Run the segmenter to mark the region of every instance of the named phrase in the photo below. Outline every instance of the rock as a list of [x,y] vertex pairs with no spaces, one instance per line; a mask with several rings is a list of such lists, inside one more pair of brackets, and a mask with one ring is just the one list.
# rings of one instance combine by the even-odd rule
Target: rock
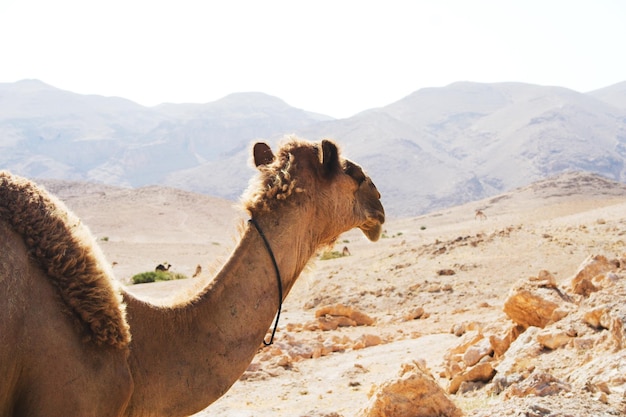
[[362,325],[369,326],[373,324],[374,324],[374,319],[371,318],[371,317],[364,313],[357,311],[353,311],[350,317],[351,319],[355,321],[357,326],[364,326]]
[[558,306],[558,304],[541,296],[535,292],[524,288],[517,288],[507,299],[504,304],[504,311],[510,319],[526,328],[533,326],[544,328],[551,320],[552,313]]
[[333,352],[332,347],[333,346],[329,346],[322,344],[317,344],[313,350],[312,356],[313,360],[323,356],[327,356],[329,354]]
[[564,318],[571,312],[575,310],[576,308],[573,304],[567,303],[566,305],[557,307],[552,313],[551,322],[556,322]]
[[276,366],[278,366],[288,369],[286,368],[291,368],[292,364],[293,366],[293,361],[289,355],[282,355],[277,358],[277,359],[275,363]]
[[594,347],[596,340],[591,338],[575,338],[573,341],[573,345],[576,350],[581,351],[588,351]]
[[542,329],[535,327],[530,327],[523,332],[510,346],[496,367],[498,377],[507,376],[515,374],[523,374],[527,372],[532,363],[533,359],[537,357],[542,348],[540,344],[536,341],[536,336]]
[[407,321],[418,319],[424,316],[425,312],[423,308],[424,307],[418,307],[412,310],[411,310],[404,315],[404,320]]
[[616,269],[616,264],[610,261],[605,257],[601,255],[590,255],[580,266],[573,278],[571,280],[571,288],[574,293],[587,297],[593,292],[598,291],[598,287],[593,282],[596,277],[605,273],[607,273]]
[[537,277],[532,277],[528,279],[531,281],[535,281],[537,284],[539,286],[551,288],[557,288],[556,278],[548,271],[544,270],[541,270]]
[[607,417],[623,415],[623,408],[619,407],[609,406],[593,399],[591,395],[564,393],[564,396],[542,397],[513,397],[504,401],[490,401],[488,406],[474,410],[469,413],[472,417],[563,417]]
[[545,372],[540,372],[538,373],[534,373],[529,377],[522,381],[511,385],[506,392],[505,398],[509,398],[513,396],[521,397],[534,396],[539,397],[548,396],[571,391],[571,385],[564,382]]
[[488,393],[498,395],[506,390],[510,386],[514,383],[518,382],[524,379],[521,374],[512,374],[510,375],[499,375],[495,376],[492,380],[491,388],[488,391]]
[[611,320],[610,321],[609,309],[606,307],[601,307],[590,310],[584,313],[583,317],[583,321],[593,327],[599,329],[606,329],[610,328]]
[[493,378],[496,373],[496,371],[490,362],[484,362],[472,367],[457,375],[452,379],[448,388],[448,393],[455,394],[459,389],[462,383],[467,382],[489,382]]
[[[466,370],[468,366],[466,360],[473,365],[477,363],[483,357],[490,354],[492,350],[488,341],[479,330],[471,330],[460,337],[459,343],[455,346],[448,350],[444,356],[444,369],[443,376],[449,379],[453,378]],[[470,353],[466,353],[471,349]],[[464,357],[467,354],[467,359]],[[477,347],[472,349],[475,346]]]
[[546,287],[538,285],[546,281],[532,280],[521,280],[514,286],[504,304],[504,311],[510,319],[526,328],[533,326],[543,328],[548,324],[559,320],[565,316],[569,310],[575,309],[575,306],[568,302],[568,297],[557,288]]
[[577,387],[583,387],[588,391],[593,393],[600,391],[609,394],[626,392],[626,375],[624,375],[624,369],[626,369],[626,350],[623,349],[615,352],[604,352],[581,366],[574,369],[568,377],[568,382]]
[[350,307],[340,304],[335,305],[323,307],[317,310],[315,314],[316,318],[327,316],[340,317],[344,317],[349,319],[356,324],[350,324],[350,322],[344,321],[345,325],[355,325],[359,326],[364,325],[372,325],[374,322],[374,320],[366,314],[359,311],[355,310]]
[[339,323],[337,319],[336,319],[331,316],[325,316],[323,317],[319,317],[318,320],[317,324],[319,329],[323,331],[328,331],[337,329],[339,327]]
[[620,275],[614,272],[610,272],[606,274],[601,274],[600,276],[596,277],[600,282],[607,284],[614,284],[620,281],[622,278]]
[[462,417],[463,413],[452,401],[434,379],[431,374],[416,363],[404,365],[397,379],[386,383],[379,387],[374,387],[370,393],[370,401],[367,407],[358,414],[361,417]]
[[510,345],[511,341],[506,337],[500,338],[495,335],[490,335],[489,340],[491,345],[494,352],[494,357],[499,358],[507,351]]
[[489,341],[494,352],[494,358],[500,358],[508,350],[512,342],[514,342],[520,334],[524,331],[524,327],[519,325],[514,325],[507,331],[503,337],[498,337],[492,334],[489,338]]
[[457,392],[457,393],[462,394],[474,391],[477,391],[485,386],[485,383],[481,382],[462,382]]
[[463,361],[463,356],[459,354],[449,356],[446,360],[444,364],[444,371],[442,376],[448,379],[451,379],[466,369],[465,363]]
[[588,297],[592,293],[600,290],[588,279],[585,278],[578,281],[576,285],[572,285],[572,291],[576,294],[583,295],[581,296]]
[[461,323],[456,323],[452,326],[451,331],[451,333],[458,337],[462,336],[466,331],[467,330],[465,324]]
[[609,344],[608,348],[616,350],[623,349],[626,345],[626,305],[623,300],[626,299],[626,281],[620,278],[615,282],[610,284],[610,288],[605,288],[591,295],[583,301],[582,308],[588,308],[582,315],[582,321],[597,330],[608,330],[609,338],[604,338]]
[[467,348],[467,349],[463,355],[463,360],[468,367],[470,367],[478,363],[482,358],[493,354],[494,351],[488,339],[482,339],[477,343]]
[[288,332],[299,332],[303,330],[304,328],[303,324],[295,323],[287,323],[285,327],[285,330]]
[[613,317],[609,328],[614,344],[614,350],[617,351],[624,348],[626,344],[626,333],[625,324],[622,318],[617,317]]
[[325,306],[319,309],[315,313],[315,317],[320,317],[328,315],[335,316],[339,316],[350,317],[354,310],[350,307],[346,306],[342,304],[337,304],[335,305]]
[[336,322],[338,325],[338,327],[351,327],[359,325],[356,321],[351,319],[352,318],[341,316],[330,316],[332,320]]
[[479,341],[485,337],[481,332],[475,330],[473,331],[469,331],[462,335],[459,342],[456,346],[452,348],[446,353],[446,357],[450,355],[459,354],[463,354],[470,346],[474,345]]
[[377,335],[368,334],[364,334],[355,340],[353,347],[353,349],[360,349],[380,345],[383,341],[381,337]]
[[557,329],[546,329],[537,334],[536,339],[541,345],[549,349],[553,350],[561,347],[567,344],[572,338],[564,331]]
[[605,404],[607,404],[609,403],[608,396],[603,392],[598,392],[595,397],[597,401],[599,401]]

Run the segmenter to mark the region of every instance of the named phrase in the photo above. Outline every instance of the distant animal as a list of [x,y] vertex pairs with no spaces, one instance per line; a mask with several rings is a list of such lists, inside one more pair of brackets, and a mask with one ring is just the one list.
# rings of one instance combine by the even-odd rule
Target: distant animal
[[[164,266],[164,264],[160,264],[155,267],[155,272],[166,272],[170,270],[171,264],[170,264],[166,262]],[[165,266],[166,265],[168,266]]]
[[475,212],[475,219],[478,220],[487,220],[487,217],[481,209],[477,209]]
[[200,275],[202,271],[202,268],[200,264],[199,263],[196,267],[195,271],[192,277],[193,278],[194,278]]
[[373,242],[380,238],[385,217],[378,190],[359,165],[341,157],[337,146],[329,140],[313,143],[291,138],[274,154],[267,144],[257,143],[252,150],[258,173],[244,196],[243,206],[250,217],[230,258],[213,279],[186,300],[158,306],[138,298],[119,285],[91,233],[64,204],[30,181],[0,170],[0,415],[13,417],[86,416],[132,417],[137,416],[188,416],[201,411],[228,391],[246,370],[265,338],[283,301],[312,256],[350,229],[357,227]]
[[349,250],[347,246],[344,246],[342,252],[342,256],[351,256],[350,250]]

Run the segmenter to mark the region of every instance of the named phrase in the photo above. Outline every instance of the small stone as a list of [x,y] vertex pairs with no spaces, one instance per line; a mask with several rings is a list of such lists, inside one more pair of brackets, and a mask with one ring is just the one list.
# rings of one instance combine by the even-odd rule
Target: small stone
[[489,340],[487,339],[482,339],[476,344],[471,346],[467,349],[463,355],[463,360],[468,367],[470,367],[476,364],[483,358],[490,355],[494,352]]
[[456,394],[463,382],[489,382],[494,376],[496,373],[490,362],[483,362],[459,374],[452,379],[448,388],[448,393],[452,394]]
[[424,315],[425,311],[423,307],[418,307],[408,312],[404,315],[404,319],[405,321],[409,321],[421,318]]
[[536,339],[541,345],[549,349],[553,350],[561,347],[567,344],[572,339],[564,331],[558,330],[547,329],[537,334]]

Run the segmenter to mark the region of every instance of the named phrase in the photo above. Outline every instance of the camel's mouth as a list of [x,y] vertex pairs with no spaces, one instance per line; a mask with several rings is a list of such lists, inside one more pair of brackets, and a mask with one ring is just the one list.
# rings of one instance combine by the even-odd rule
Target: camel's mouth
[[375,242],[379,239],[382,233],[382,225],[385,221],[385,217],[382,212],[378,212],[373,216],[368,218],[366,222],[359,227],[365,235],[370,241]]
[[375,242],[379,239],[382,233],[382,225],[379,223],[374,226],[370,228],[367,229],[361,226],[361,230],[370,241]]

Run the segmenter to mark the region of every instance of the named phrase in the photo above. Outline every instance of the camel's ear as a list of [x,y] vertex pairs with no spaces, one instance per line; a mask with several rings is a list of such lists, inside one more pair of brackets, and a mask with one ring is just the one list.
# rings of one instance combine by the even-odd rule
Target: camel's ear
[[274,158],[274,154],[270,148],[267,144],[262,142],[259,142],[254,145],[253,151],[255,166],[258,167],[261,165],[267,165],[273,162]]
[[329,175],[335,172],[340,169],[339,158],[339,152],[337,146],[332,142],[328,140],[322,140],[322,148],[321,161],[323,169],[324,174]]

